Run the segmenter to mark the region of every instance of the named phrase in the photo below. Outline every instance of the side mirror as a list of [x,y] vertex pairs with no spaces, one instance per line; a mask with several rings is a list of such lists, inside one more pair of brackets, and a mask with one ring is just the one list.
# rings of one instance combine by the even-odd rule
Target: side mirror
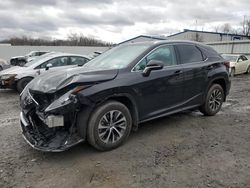
[[45,70],[50,70],[48,69],[52,67],[52,64],[50,63],[46,65]]
[[143,73],[142,73],[144,77],[146,77],[150,75],[151,71],[155,70],[159,70],[163,68],[164,66],[163,62],[162,61],[154,60],[150,60],[149,62],[143,71]]

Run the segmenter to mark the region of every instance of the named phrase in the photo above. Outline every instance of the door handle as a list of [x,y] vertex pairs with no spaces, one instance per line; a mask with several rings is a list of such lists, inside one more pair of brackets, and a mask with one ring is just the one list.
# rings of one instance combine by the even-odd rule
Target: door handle
[[173,73],[177,75],[178,75],[182,73],[182,70],[178,70]]

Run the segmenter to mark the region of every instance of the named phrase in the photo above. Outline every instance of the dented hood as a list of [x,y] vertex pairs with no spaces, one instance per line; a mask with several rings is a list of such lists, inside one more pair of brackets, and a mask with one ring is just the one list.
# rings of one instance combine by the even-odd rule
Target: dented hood
[[118,70],[117,69],[109,70],[100,70],[96,71],[92,70],[84,70],[84,67],[76,67],[78,68],[73,68],[64,70],[60,70],[43,74],[35,78],[28,86],[28,88],[34,91],[38,91],[44,93],[53,93],[70,85],[75,84],[88,84],[101,82],[110,80],[114,79],[117,75],[118,74]]

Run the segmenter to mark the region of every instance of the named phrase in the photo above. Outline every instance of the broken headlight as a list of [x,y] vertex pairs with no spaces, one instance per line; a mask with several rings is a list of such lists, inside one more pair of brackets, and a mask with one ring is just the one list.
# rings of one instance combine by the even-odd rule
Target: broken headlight
[[75,106],[76,103],[77,105],[77,99],[76,94],[80,91],[89,87],[90,87],[89,85],[87,86],[78,86],[72,90],[69,91],[63,95],[58,99],[56,100],[48,106],[45,110],[46,113],[58,111],[64,111],[73,106]]

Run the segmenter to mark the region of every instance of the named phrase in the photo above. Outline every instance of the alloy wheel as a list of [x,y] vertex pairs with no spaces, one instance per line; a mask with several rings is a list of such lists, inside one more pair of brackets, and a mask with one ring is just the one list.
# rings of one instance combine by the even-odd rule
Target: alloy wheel
[[121,139],[123,136],[127,127],[127,120],[123,113],[121,111],[115,110],[114,110],[107,112],[100,120],[98,126],[98,135],[101,140],[105,143],[114,143]]
[[209,99],[209,108],[213,111],[217,111],[220,107],[222,103],[222,99],[223,101],[222,96],[223,96],[222,92],[218,89],[214,89]]

